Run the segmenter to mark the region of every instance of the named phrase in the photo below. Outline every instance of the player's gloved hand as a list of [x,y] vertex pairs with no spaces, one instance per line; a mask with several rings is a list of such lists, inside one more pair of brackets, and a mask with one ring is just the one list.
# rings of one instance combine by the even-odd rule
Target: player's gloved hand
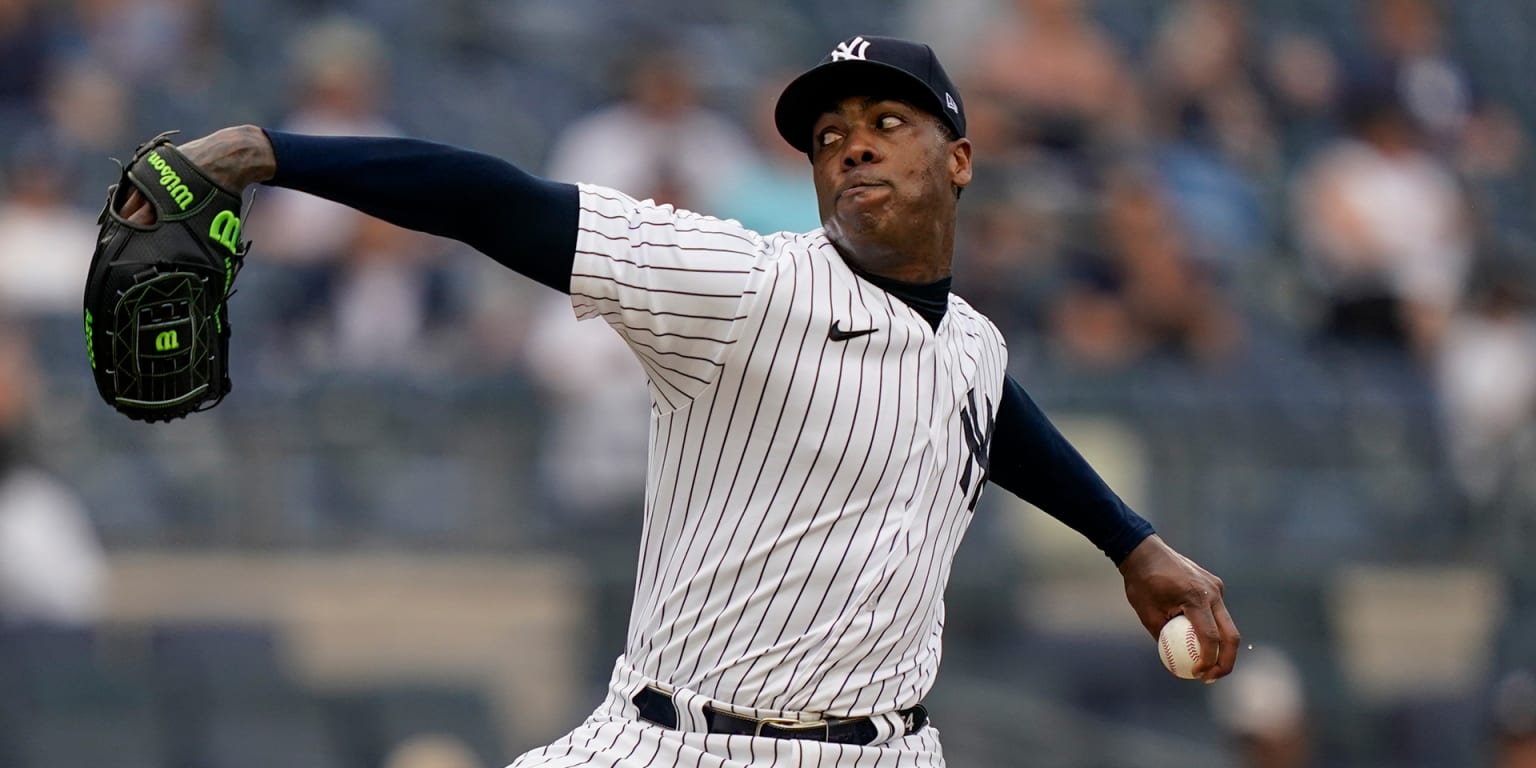
[[1153,535],[1142,542],[1118,565],[1124,581],[1127,598],[1145,628],[1155,639],[1168,619],[1182,613],[1191,621],[1201,644],[1200,662],[1192,669],[1197,678],[1209,682],[1229,674],[1234,666],[1242,639],[1224,603],[1224,586],[1221,580],[1167,545],[1159,536]]
[[87,356],[98,391],[107,403],[132,419],[166,422],[217,405],[232,387],[228,364],[231,333],[227,300],[251,244],[241,239],[241,219],[245,214],[241,190],[275,171],[270,143],[258,128],[224,130],[189,145],[208,167],[189,157],[165,133],[141,144],[121,169],[118,183],[109,188],[84,288],[83,303]]
[[[271,179],[275,172],[275,156],[269,140],[259,127],[249,125],[226,128],[178,146],[181,154],[199,167],[209,179],[238,195],[249,185]],[[130,222],[146,226],[154,222],[154,208],[142,194],[134,189],[117,212]]]

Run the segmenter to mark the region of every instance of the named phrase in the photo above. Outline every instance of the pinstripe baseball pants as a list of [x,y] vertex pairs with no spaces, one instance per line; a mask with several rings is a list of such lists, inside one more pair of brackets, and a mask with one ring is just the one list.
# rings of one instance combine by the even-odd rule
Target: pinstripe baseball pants
[[[631,697],[649,682],[620,658],[603,704],[582,724],[559,740],[518,757],[509,768],[575,768],[579,766],[600,766],[604,768],[883,768],[945,768],[939,734],[931,725],[915,734],[864,747],[810,741],[709,734],[698,730],[687,730],[688,725],[702,723],[702,706],[709,701],[675,690],[682,730],[670,730],[639,719]],[[883,725],[881,733],[892,732],[900,724]]]

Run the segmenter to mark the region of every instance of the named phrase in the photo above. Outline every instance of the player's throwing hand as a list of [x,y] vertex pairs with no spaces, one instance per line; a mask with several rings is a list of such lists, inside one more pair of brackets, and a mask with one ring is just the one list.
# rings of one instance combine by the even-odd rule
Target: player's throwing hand
[[1167,545],[1159,536],[1153,535],[1144,540],[1118,567],[1124,579],[1127,598],[1145,628],[1155,639],[1169,619],[1178,614],[1184,614],[1193,625],[1200,644],[1200,660],[1192,671],[1195,678],[1210,682],[1229,674],[1234,667],[1241,639],[1237,628],[1224,603],[1224,584],[1220,579]]

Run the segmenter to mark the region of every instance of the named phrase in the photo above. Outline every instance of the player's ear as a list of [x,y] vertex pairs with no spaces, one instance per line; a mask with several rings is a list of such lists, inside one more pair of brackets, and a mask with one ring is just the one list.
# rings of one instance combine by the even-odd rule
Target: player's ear
[[948,167],[951,183],[956,187],[962,189],[969,185],[972,179],[973,172],[972,165],[972,155],[973,149],[971,141],[967,138],[960,138],[948,144]]

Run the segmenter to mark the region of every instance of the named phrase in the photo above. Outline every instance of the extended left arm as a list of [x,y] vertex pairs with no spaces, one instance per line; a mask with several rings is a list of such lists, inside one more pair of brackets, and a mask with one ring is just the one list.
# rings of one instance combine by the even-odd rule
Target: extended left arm
[[1006,377],[989,456],[989,479],[1081,533],[1115,562],[1123,576],[1128,600],[1147,631],[1155,638],[1166,621],[1181,612],[1190,619],[1201,639],[1203,661],[1195,670],[1196,676],[1211,681],[1231,672],[1241,639],[1224,603],[1224,586],[1221,580],[1165,544],[1149,523],[1130,509],[1056,428],[1012,376]]

